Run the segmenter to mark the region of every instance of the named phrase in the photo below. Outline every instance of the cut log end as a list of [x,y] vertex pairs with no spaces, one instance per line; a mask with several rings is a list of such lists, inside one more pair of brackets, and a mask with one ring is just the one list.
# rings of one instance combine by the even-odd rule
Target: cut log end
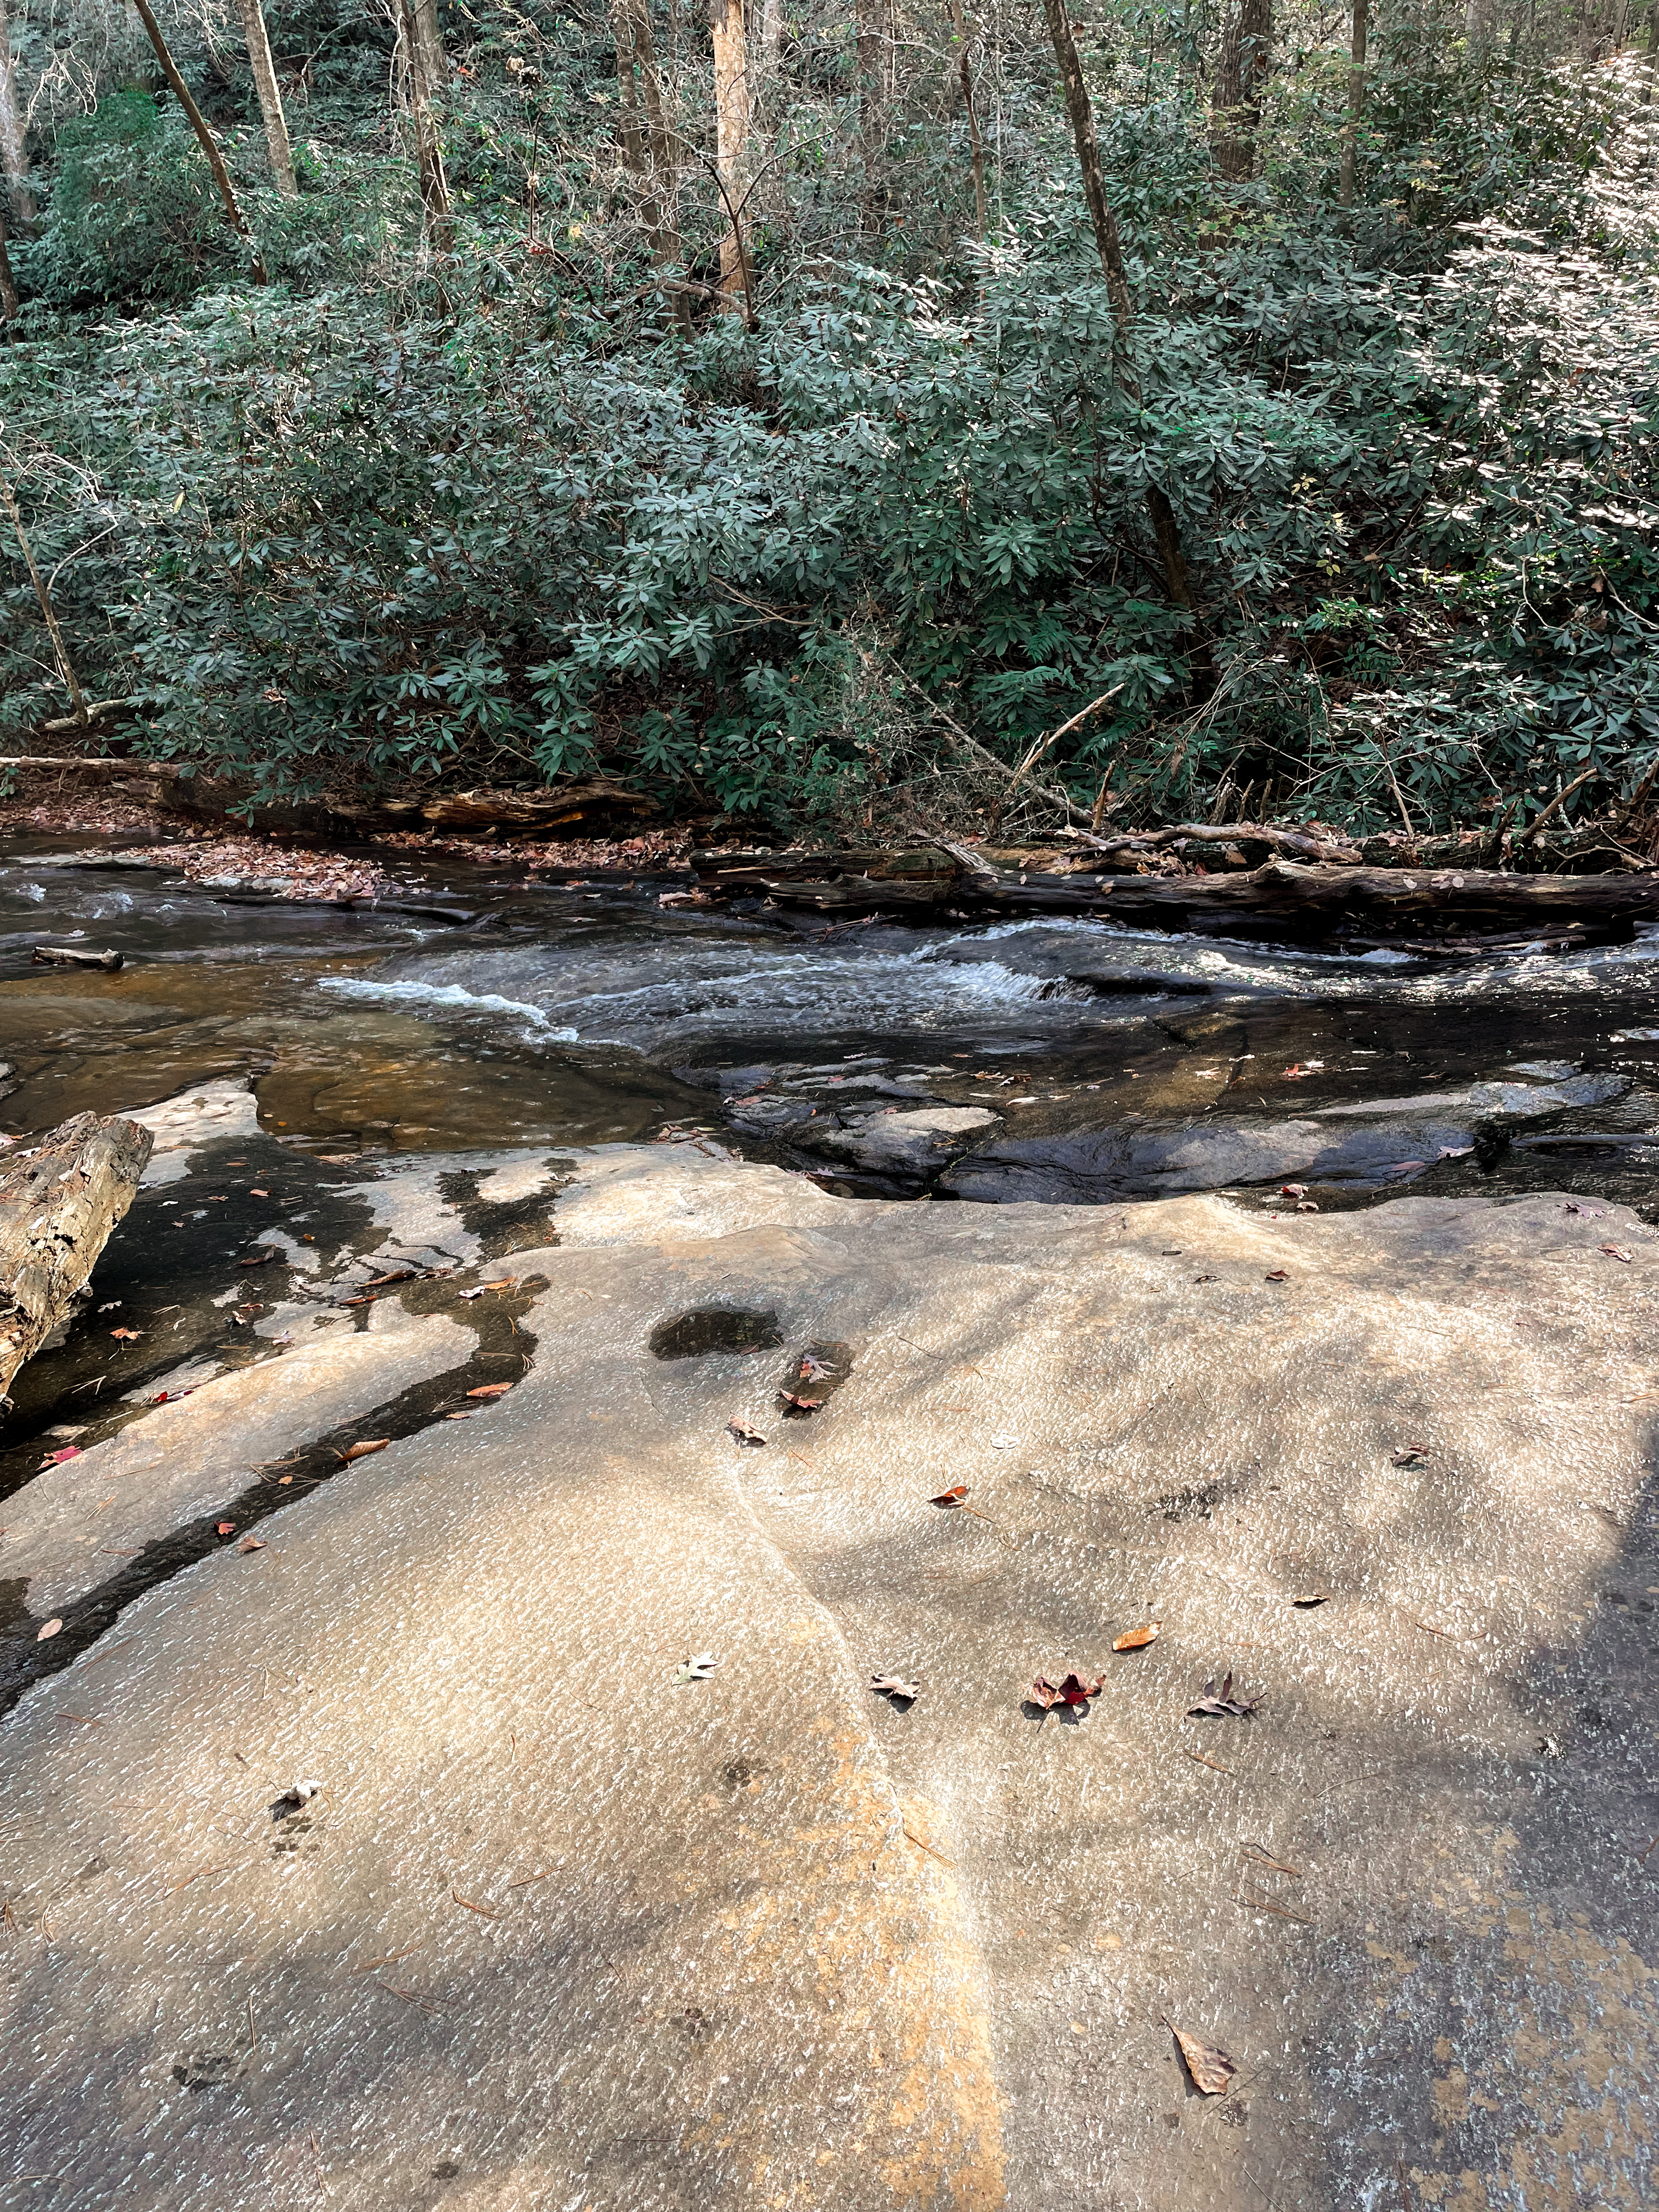
[[0,1397],[8,1395],[17,1370],[40,1349],[66,1314],[136,1194],[154,1141],[150,1132],[134,1121],[85,1113],[62,1125],[27,1152],[8,1155],[0,1171]]

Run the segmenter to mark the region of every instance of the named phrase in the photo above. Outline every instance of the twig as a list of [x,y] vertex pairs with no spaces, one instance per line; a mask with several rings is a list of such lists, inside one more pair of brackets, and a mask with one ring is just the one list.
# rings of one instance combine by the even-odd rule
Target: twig
[[388,1963],[394,1963],[423,1948],[424,1942],[407,1947],[397,1953],[385,1955],[372,1961],[363,1963],[349,1970],[354,1975],[374,1971]]
[[495,1910],[475,1903],[462,1897],[452,1888],[452,1899],[475,1914],[492,1919],[500,1917]]
[[1535,842],[1545,826],[1551,819],[1581,787],[1600,774],[1599,767],[1593,763],[1559,794],[1540,814],[1528,830],[1523,842],[1529,844]]
[[1197,1762],[1231,1778],[1235,1778],[1235,1771],[1225,1768],[1194,1750],[1183,1747],[1185,1755]]
[[506,1885],[507,1888],[511,1889],[538,1882],[543,1880],[549,1878],[553,1869],[547,1869],[526,1877],[520,1878]]
[[250,1991],[246,2000],[248,2021],[250,2032],[250,2051],[258,2049],[258,2040],[252,1998]]
[[432,2013],[443,2014],[448,2008],[434,2001],[429,2001],[412,1993],[402,1991],[382,1980],[377,1982],[377,1985],[404,2002]]
[[902,1831],[904,1837],[913,1844],[937,1859],[946,1867],[954,1867],[955,1862],[946,1858],[933,1846],[916,1835],[907,1826],[903,1826]]
[[1259,1854],[1257,1862],[1299,1880],[1304,1878],[1299,1870],[1294,1869],[1271,1857],[1261,1846],[1246,1839],[1243,1847]]
[[1263,1910],[1278,1916],[1286,1917],[1300,1924],[1311,1926],[1316,1924],[1309,1917],[1297,1912],[1265,1899],[1234,1893],[1235,1900],[1245,1905],[1249,1909]]

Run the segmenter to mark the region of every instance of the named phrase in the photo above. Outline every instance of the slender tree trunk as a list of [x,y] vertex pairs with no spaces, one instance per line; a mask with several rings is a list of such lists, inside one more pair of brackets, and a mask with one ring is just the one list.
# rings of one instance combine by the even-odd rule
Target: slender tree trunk
[[[674,142],[666,120],[650,15],[650,0],[629,0],[629,29],[646,119],[646,145],[653,181],[653,252],[660,268],[678,266],[684,255],[678,220],[678,167]],[[690,303],[683,290],[675,295],[676,314],[684,327],[690,324]]]
[[439,25],[438,0],[412,0],[416,51],[428,100],[434,101],[447,84],[447,62]]
[[743,169],[750,109],[746,48],[742,0],[710,0],[710,20],[714,53],[716,135],[716,170],[727,226],[721,240],[719,289],[727,310],[737,312],[740,294],[752,323],[754,307],[744,224]]
[[[1140,392],[1131,350],[1133,313],[1116,219],[1106,198],[1091,107],[1064,0],[1044,0],[1045,12],[1056,58],[1115,325],[1114,369],[1117,383],[1128,397],[1139,401]],[[1160,485],[1148,486],[1147,506],[1170,598],[1185,611],[1197,614],[1177,523],[1170,501]],[[1205,669],[1208,667],[1207,647],[1200,643]]]
[[405,73],[415,141],[418,185],[425,234],[432,252],[447,255],[453,246],[453,223],[433,100],[435,86],[431,72],[434,49],[440,70],[443,61],[441,46],[436,42],[435,5],[428,7],[429,39],[423,45],[421,27],[421,0],[403,0],[400,20]]
[[0,0],[0,171],[3,171],[15,221],[21,228],[31,228],[37,219],[38,209],[30,182],[30,172],[21,109],[17,96],[15,69],[10,48],[9,23],[5,0]]
[[275,70],[261,0],[237,0],[247,50],[266,134],[271,171],[279,192],[289,198],[298,195],[289,137]]
[[1224,177],[1246,182],[1254,173],[1256,136],[1260,125],[1261,91],[1268,70],[1272,41],[1272,0],[1241,0],[1226,21],[1217,71],[1213,143],[1216,162]]
[[9,249],[9,238],[3,214],[0,212],[0,313],[7,322],[15,319],[19,312],[19,302]]
[[760,31],[761,60],[767,75],[775,70],[780,63],[783,25],[782,0],[762,0]]
[[957,73],[969,136],[975,209],[975,235],[982,242],[986,236],[988,222],[984,148],[975,109],[969,63],[963,0],[949,0],[953,37],[957,52]]
[[10,483],[0,473],[0,501],[10,518],[69,694],[76,723],[89,727],[92,719],[71,662],[46,585],[41,575]]
[[1352,208],[1355,191],[1358,141],[1364,106],[1368,28],[1369,0],[1352,0],[1351,60],[1348,86],[1348,115],[1343,135],[1340,161],[1340,199],[1343,209]]
[[860,228],[866,240],[878,236],[881,225],[882,190],[881,172],[884,137],[884,62],[883,47],[884,0],[854,0],[856,55],[859,85],[859,147],[863,174]]
[[133,0],[169,86],[190,122],[208,161],[229,222],[250,249],[253,281],[260,285],[269,281],[264,262],[239,204],[215,136],[191,94],[173,59],[148,0]]

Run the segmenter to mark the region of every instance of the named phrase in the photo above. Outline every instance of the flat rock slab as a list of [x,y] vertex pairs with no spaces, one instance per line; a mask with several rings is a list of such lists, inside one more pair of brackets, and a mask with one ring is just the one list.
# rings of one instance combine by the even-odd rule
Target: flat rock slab
[[[744,1170],[663,1149],[578,1162],[536,1308],[537,1368],[483,1416],[393,1443],[264,1524],[265,1551],[210,1558],[130,1606],[115,1632],[31,1691],[6,1723],[2,1821],[12,1934],[1,2079],[32,2203],[197,2212],[246,2207],[870,2208],[1521,2208],[1650,2202],[1654,1926],[1650,1477],[1659,1239],[1620,1209],[1411,1200],[1361,1214],[1266,1222],[1207,1196],[1095,1209],[848,1205],[775,1173],[739,1200]],[[707,1311],[764,1347],[658,1359],[652,1332]],[[845,1376],[820,1413],[787,1414],[776,1386],[817,1346]],[[1227,2094],[1205,2098],[1183,2070],[1168,2022],[1232,2056]],[[1026,1690],[1072,1668],[1105,1682],[1084,1716],[1042,1715]],[[1254,1718],[1188,1718],[1209,1680],[1232,1672]],[[865,1686],[877,1672],[921,1684],[908,1711]]]

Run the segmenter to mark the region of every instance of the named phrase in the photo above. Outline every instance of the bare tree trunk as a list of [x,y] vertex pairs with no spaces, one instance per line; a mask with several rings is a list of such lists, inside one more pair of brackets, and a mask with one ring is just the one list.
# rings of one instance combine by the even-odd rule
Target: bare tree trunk
[[133,0],[169,86],[190,122],[206,157],[230,224],[250,248],[253,281],[260,285],[268,282],[266,269],[234,191],[216,139],[191,94],[168,49],[148,0]]
[[15,319],[19,312],[19,303],[9,249],[9,237],[3,213],[0,213],[0,313],[7,322]]
[[89,726],[92,718],[75,672],[47,586],[40,572],[11,485],[3,475],[0,475],[0,504],[3,504],[11,520],[70,699],[76,724]]
[[1348,117],[1343,133],[1340,162],[1340,198],[1342,208],[1352,208],[1355,190],[1358,140],[1364,105],[1368,27],[1369,0],[1352,0],[1351,60],[1348,86]]
[[447,86],[448,70],[438,20],[438,0],[413,0],[416,52],[428,100],[434,100]]
[[[637,66],[646,119],[646,143],[652,180],[652,195],[648,219],[653,226],[652,239],[653,252],[659,267],[678,266],[684,255],[678,220],[678,168],[674,143],[666,119],[651,21],[649,0],[625,0],[634,61]],[[683,290],[676,295],[676,313],[684,327],[690,325],[690,303]]]
[[950,13],[954,42],[957,50],[957,72],[969,136],[975,209],[975,235],[982,242],[986,236],[988,219],[985,179],[984,147],[975,104],[963,0],[950,0]]
[[15,68],[10,48],[9,23],[5,0],[0,0],[0,164],[9,189],[14,218],[21,228],[32,227],[39,216],[37,204],[32,188],[23,124],[16,91]]
[[274,66],[261,0],[238,0],[244,34],[266,134],[271,170],[278,191],[285,198],[297,198],[297,187],[289,133]]
[[782,0],[762,0],[760,34],[761,58],[763,68],[769,74],[776,69],[780,62],[783,25]]
[[[1115,324],[1115,376],[1121,388],[1133,399],[1140,398],[1131,346],[1133,312],[1115,215],[1107,201],[1091,104],[1064,0],[1044,0],[1044,9],[1056,58]],[[1170,598],[1182,609],[1197,614],[1178,526],[1169,499],[1160,485],[1149,485],[1146,502]],[[1208,648],[1200,645],[1205,671],[1208,666]]]
[[1254,173],[1256,135],[1260,125],[1261,91],[1268,70],[1272,41],[1272,0],[1239,0],[1236,10],[1226,21],[1217,72],[1213,140],[1215,157],[1222,174],[1234,180],[1248,181]]
[[0,1407],[11,1407],[10,1388],[18,1370],[46,1341],[85,1285],[112,1233],[131,1206],[155,1142],[151,1132],[133,1121],[87,1112],[57,1127],[29,1150],[13,1156],[0,1179]]
[[429,40],[423,46],[421,29],[421,0],[403,0],[400,20],[405,73],[415,138],[418,185],[426,238],[434,254],[447,254],[453,246],[453,222],[432,97],[436,88],[430,72],[434,48],[441,71],[443,61],[441,46],[436,42],[435,5],[428,4]]
[[859,85],[859,148],[863,173],[860,212],[860,231],[866,239],[872,239],[879,233],[882,200],[881,167],[884,136],[884,120],[883,37],[884,0],[854,0],[856,55]]
[[741,293],[750,323],[754,319],[754,302],[744,228],[743,169],[750,109],[746,48],[742,0],[710,0],[710,20],[714,53],[716,135],[716,173],[728,226],[720,241],[720,292],[727,311],[736,312]]

